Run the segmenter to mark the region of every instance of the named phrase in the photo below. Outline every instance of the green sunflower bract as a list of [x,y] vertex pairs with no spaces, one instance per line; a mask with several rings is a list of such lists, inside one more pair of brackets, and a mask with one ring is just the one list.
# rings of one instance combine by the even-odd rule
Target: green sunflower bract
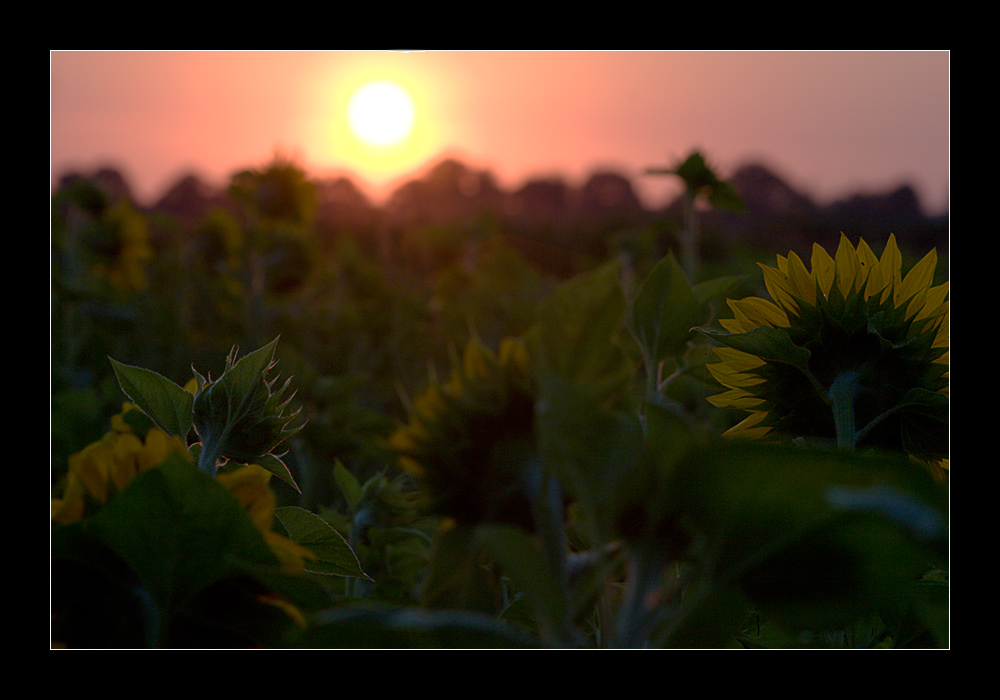
[[752,438],[783,436],[834,441],[844,448],[901,450],[920,460],[946,468],[948,453],[948,366],[949,332],[948,283],[932,285],[938,257],[934,249],[903,276],[901,255],[894,236],[890,236],[880,259],[862,239],[855,248],[843,234],[834,258],[818,245],[813,247],[810,271],[795,253],[777,257],[777,268],[760,265],[771,300],[755,297],[727,301],[735,317],[719,321],[727,333],[702,331],[724,347],[713,348],[720,361],[707,367],[727,390],[708,399],[714,406],[746,410],[749,415],[726,434]]

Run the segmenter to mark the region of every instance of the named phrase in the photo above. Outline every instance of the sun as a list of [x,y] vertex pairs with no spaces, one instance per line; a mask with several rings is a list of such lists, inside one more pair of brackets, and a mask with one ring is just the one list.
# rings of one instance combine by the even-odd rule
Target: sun
[[453,91],[449,83],[436,75],[422,72],[411,61],[399,64],[400,54],[392,54],[391,62],[368,65],[348,65],[324,71],[310,79],[311,91],[295,118],[314,170],[331,176],[347,174],[372,191],[380,190],[438,157],[444,149],[444,133],[449,133],[449,141],[456,130],[452,119]]
[[348,105],[348,119],[351,130],[357,138],[372,146],[390,146],[401,143],[410,133],[413,127],[415,112],[413,101],[407,92],[397,84],[386,81],[375,81],[366,84],[354,93]]

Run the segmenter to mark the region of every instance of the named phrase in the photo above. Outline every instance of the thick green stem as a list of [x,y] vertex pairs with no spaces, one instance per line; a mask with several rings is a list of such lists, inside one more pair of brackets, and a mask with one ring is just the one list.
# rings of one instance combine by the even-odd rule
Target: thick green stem
[[220,456],[222,447],[228,435],[228,428],[215,439],[203,440],[197,466],[211,476],[215,477],[217,470],[216,462]]
[[854,401],[859,389],[858,381],[859,373],[852,371],[846,371],[837,376],[830,388],[829,395],[831,399],[835,423],[836,435],[838,446],[842,449],[853,450],[856,446],[858,435],[855,422],[854,409]]
[[696,203],[696,192],[687,191],[684,200],[684,226],[681,233],[682,265],[692,285],[697,282],[700,232]]

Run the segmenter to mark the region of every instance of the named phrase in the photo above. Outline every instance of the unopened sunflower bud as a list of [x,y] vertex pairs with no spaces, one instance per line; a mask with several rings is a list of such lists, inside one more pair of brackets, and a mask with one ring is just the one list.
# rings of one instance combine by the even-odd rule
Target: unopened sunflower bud
[[283,396],[289,386],[290,379],[275,391],[277,377],[268,377],[274,366],[273,357],[276,341],[236,361],[236,347],[227,358],[225,371],[217,380],[206,379],[196,373],[198,388],[194,402],[194,426],[203,443],[198,466],[213,472],[217,459],[224,458],[248,464],[272,452],[282,442],[302,429],[303,423],[296,420],[300,411],[289,411],[289,404],[295,393],[283,400]]

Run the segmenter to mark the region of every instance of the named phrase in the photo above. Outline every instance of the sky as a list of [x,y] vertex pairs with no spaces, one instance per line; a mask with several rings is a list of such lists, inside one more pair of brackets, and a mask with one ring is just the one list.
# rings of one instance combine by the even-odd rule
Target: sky
[[[856,193],[885,193],[905,183],[914,187],[928,214],[947,210],[949,181],[950,54],[946,51],[831,52],[703,51],[370,51],[232,52],[50,52],[50,166],[52,183],[69,170],[88,172],[107,165],[121,170],[141,203],[152,203],[183,175],[192,174],[222,186],[236,170],[264,166],[278,155],[292,159],[314,177],[349,174],[375,201],[444,157],[455,157],[475,169],[490,169],[504,188],[515,188],[530,178],[557,176],[579,185],[595,170],[613,170],[629,177],[647,206],[661,206],[677,194],[674,179],[644,175],[645,168],[671,166],[698,148],[723,178],[747,163],[760,163],[821,204]],[[350,127],[351,96],[370,81],[391,81],[410,97],[406,108],[386,108],[387,115],[412,114],[412,126],[401,143],[368,145]]]

